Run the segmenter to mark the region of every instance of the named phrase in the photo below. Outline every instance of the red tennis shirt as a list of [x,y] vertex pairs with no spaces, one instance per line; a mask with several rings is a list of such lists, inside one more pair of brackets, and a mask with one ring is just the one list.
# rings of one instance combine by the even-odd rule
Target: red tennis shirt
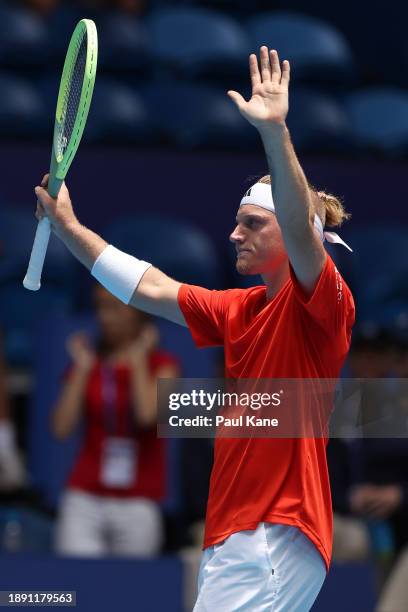
[[[225,378],[338,378],[349,348],[355,312],[352,294],[328,255],[326,262],[312,295],[305,295],[292,270],[289,279],[273,299],[266,300],[266,286],[222,291],[211,291],[200,287],[182,284],[178,296],[179,304],[197,347],[223,345],[225,352]],[[296,526],[314,543],[329,568],[332,549],[332,511],[330,487],[326,456],[327,438],[230,438],[216,437],[214,457],[207,508],[204,548],[221,542],[234,532],[255,529],[260,521]]]
[[[121,498],[144,497],[160,502],[166,493],[166,440],[157,438],[155,425],[148,428],[137,428],[134,421],[130,395],[131,383],[131,371],[127,365],[121,364],[105,367],[99,359],[90,373],[85,390],[84,404],[85,430],[81,449],[68,481],[68,488],[84,490],[95,495],[117,497]],[[134,467],[135,472],[132,484],[126,487],[118,487],[108,486],[101,481],[101,468],[104,442],[111,437],[130,440],[135,450],[136,461]],[[151,374],[155,375],[162,366],[177,365],[177,361],[172,355],[160,350],[156,350],[149,354],[148,366]]]

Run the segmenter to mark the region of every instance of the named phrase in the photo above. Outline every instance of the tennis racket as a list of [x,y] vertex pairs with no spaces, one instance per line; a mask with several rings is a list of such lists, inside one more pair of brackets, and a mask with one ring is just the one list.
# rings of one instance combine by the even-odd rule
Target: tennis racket
[[[77,25],[71,38],[64,63],[57,102],[48,187],[48,192],[52,198],[56,198],[78,148],[86,122],[91,102],[96,73],[98,48],[98,44],[96,27],[93,21],[83,18]],[[35,291],[41,287],[41,276],[51,230],[49,218],[43,218],[38,224],[27,272],[23,282],[25,288]]]

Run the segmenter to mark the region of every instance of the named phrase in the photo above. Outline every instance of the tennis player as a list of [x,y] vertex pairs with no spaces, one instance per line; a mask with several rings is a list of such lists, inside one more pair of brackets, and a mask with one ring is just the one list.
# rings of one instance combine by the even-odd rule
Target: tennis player
[[[335,197],[315,190],[307,182],[292,145],[286,123],[290,69],[288,60],[281,65],[276,51],[260,47],[260,65],[254,53],[249,58],[253,97],[248,102],[236,91],[227,92],[244,117],[258,130],[264,145],[270,173],[246,192],[240,203],[235,228],[230,237],[237,250],[237,270],[243,274],[261,274],[265,284],[254,288],[213,291],[177,282],[149,264],[120,251],[80,224],[74,213],[67,188],[63,186],[56,201],[46,193],[47,176],[35,191],[38,197],[37,218],[49,217],[53,230],[101,283],[125,303],[189,327],[197,346],[224,345],[226,378],[337,378],[349,348],[354,315],[353,297],[323,245],[324,239],[345,244],[335,233],[324,232],[324,225],[339,225],[347,216],[341,204]],[[332,513],[325,438],[217,438],[208,502],[203,554],[199,577],[199,590],[194,612],[270,611],[305,612],[311,608],[324,581],[331,559],[332,533]]]

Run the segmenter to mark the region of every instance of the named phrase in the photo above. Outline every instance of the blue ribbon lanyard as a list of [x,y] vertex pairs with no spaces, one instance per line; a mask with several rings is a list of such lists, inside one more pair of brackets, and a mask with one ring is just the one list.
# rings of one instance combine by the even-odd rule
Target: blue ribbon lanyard
[[126,416],[126,430],[119,436],[118,428],[119,422],[118,397],[116,377],[115,374],[115,368],[111,366],[102,365],[101,370],[101,392],[103,404],[103,408],[105,427],[111,436],[124,437],[132,437],[135,433],[136,429],[134,421],[132,417],[130,406],[127,407]]

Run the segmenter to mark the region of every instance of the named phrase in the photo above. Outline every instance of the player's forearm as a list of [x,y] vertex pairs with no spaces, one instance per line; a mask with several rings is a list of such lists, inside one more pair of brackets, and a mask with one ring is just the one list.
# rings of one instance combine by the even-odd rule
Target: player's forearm
[[260,132],[266,154],[269,170],[271,176],[272,192],[278,221],[282,230],[286,228],[290,231],[302,231],[310,223],[313,210],[311,196],[307,181],[296,155],[286,123],[269,125]]
[[72,221],[68,223],[59,224],[55,229],[55,232],[71,252],[90,272],[96,260],[107,246],[107,242],[98,235],[80,224],[79,221]]
[[93,275],[98,281],[123,302],[150,313],[166,318],[179,324],[185,325],[184,318],[178,305],[177,296],[180,283],[174,281],[148,263],[121,252],[110,245],[98,235],[80,224],[73,210],[70,195],[64,183],[56,200],[51,198],[46,190],[45,186],[36,186],[35,191],[38,201],[36,214],[38,221],[47,216],[55,233],[65,244],[72,253]]

